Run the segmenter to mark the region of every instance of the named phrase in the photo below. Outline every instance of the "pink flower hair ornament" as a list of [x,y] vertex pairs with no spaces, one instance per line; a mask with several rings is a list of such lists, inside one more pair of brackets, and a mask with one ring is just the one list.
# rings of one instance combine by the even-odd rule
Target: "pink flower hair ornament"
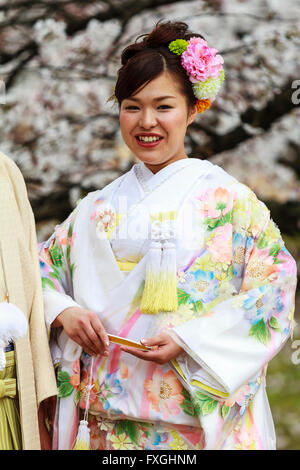
[[169,50],[174,53],[181,56],[181,64],[187,73],[193,89],[194,94],[197,99],[197,108],[198,112],[202,112],[210,107],[221,87],[225,77],[223,66],[224,61],[217,49],[208,47],[207,43],[204,39],[197,37],[193,37],[189,40],[179,39],[172,41],[169,45]]

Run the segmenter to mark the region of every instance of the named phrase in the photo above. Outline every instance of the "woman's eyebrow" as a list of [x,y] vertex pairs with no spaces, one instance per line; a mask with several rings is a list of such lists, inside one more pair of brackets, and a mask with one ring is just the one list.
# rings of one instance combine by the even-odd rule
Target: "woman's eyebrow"
[[166,99],[174,98],[174,99],[177,97],[170,95],[166,96],[162,96],[154,99],[154,101],[160,101]]
[[[153,101],[161,101],[165,99],[169,99],[171,98],[175,99],[177,97],[170,95],[166,95],[168,96],[161,96],[153,99]],[[134,97],[129,97],[126,99],[138,102],[142,101],[138,98]]]

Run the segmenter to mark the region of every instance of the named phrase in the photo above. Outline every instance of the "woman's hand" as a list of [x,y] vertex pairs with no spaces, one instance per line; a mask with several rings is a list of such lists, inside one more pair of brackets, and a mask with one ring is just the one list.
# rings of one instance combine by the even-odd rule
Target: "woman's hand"
[[78,344],[89,354],[95,356],[100,354],[101,355],[108,356],[108,349],[109,341],[105,330],[96,313],[79,307],[71,307],[62,311],[55,320],[52,325],[54,327],[62,326],[66,334],[74,341]]
[[176,357],[184,351],[168,334],[163,333],[157,336],[142,340],[140,341],[143,345],[151,347],[151,350],[147,351],[143,351],[139,349],[125,346],[120,347],[122,351],[129,353],[141,359],[154,362],[158,364],[165,364],[170,360]]

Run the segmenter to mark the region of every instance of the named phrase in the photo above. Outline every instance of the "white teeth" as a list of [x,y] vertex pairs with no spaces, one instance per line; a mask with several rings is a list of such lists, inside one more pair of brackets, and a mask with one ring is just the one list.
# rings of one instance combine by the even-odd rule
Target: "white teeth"
[[154,142],[160,139],[158,138],[160,137],[152,136],[138,136],[138,138],[140,141],[147,142]]

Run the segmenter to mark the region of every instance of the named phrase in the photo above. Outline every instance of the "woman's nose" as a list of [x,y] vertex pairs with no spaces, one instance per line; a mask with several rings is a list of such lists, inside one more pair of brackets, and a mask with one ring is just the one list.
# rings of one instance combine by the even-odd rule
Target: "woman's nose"
[[151,110],[144,110],[141,115],[139,125],[144,128],[147,129],[151,128],[155,126],[157,122],[156,120],[155,113]]

